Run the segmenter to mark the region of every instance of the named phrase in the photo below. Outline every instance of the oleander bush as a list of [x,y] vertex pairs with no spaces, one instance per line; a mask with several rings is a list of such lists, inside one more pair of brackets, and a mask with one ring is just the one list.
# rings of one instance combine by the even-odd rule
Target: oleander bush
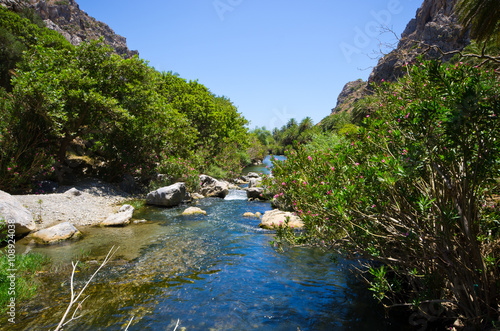
[[266,179],[276,200],[301,216],[306,225],[305,232],[295,233],[289,229],[279,229],[277,241],[281,244],[312,244],[339,251],[349,256],[384,263],[370,268],[371,290],[386,305],[409,303],[415,307],[437,302],[444,311],[452,312],[471,325],[487,325],[498,318],[500,238],[500,209],[494,197],[499,192],[500,164],[500,89],[498,72],[462,63],[447,66],[436,62],[422,62],[409,68],[409,74],[398,82],[374,86],[378,108],[369,110],[358,124],[357,132],[333,139],[332,144],[318,144],[316,149],[300,147],[287,153],[287,161],[274,161],[273,178]]

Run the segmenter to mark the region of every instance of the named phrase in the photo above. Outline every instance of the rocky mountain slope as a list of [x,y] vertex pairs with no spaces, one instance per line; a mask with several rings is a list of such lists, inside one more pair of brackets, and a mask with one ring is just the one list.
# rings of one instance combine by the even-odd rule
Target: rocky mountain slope
[[[470,43],[469,35],[458,22],[453,10],[458,0],[424,0],[422,6],[417,10],[416,17],[409,22],[401,36],[400,40],[396,49],[381,58],[369,77],[368,82],[358,81],[347,83],[339,97],[336,107],[332,109],[332,113],[351,110],[354,102],[368,93],[368,85],[373,82],[388,81],[393,81],[404,74],[403,68],[404,64],[414,61],[418,55],[423,54],[428,58],[441,58],[441,53],[435,49],[429,49],[430,45],[439,47],[444,52],[461,50]],[[448,60],[449,56],[442,59]],[[355,90],[351,86],[356,86]]]
[[95,19],[80,9],[75,0],[0,0],[0,5],[3,5],[15,11],[22,11],[25,7],[33,8],[38,15],[43,19],[47,27],[57,31],[63,35],[68,41],[74,45],[78,45],[83,41],[96,39],[103,37],[104,42],[112,47],[118,54],[127,58],[137,54],[139,52],[129,50],[126,43],[126,38],[116,34],[108,25]]

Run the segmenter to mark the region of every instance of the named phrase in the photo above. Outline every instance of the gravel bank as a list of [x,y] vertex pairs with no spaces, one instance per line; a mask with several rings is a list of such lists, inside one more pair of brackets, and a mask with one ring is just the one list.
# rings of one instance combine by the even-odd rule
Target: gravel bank
[[[76,226],[83,226],[96,225],[103,221],[108,216],[117,211],[125,200],[134,198],[135,197],[122,191],[115,185],[103,182],[96,179],[86,179],[71,186],[61,186],[56,193],[51,194],[29,195],[15,195],[16,198],[28,209],[32,212],[37,223],[38,229],[46,228],[61,222],[67,221]],[[74,187],[81,192],[81,195],[74,195],[70,193],[64,193]]]

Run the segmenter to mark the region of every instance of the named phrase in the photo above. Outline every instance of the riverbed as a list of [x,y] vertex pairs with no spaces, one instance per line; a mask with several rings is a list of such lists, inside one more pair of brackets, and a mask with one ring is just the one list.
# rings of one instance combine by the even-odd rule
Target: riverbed
[[[259,219],[243,217],[244,212],[264,212],[272,209],[268,202],[247,201],[245,191],[233,189],[225,199],[211,198],[203,199],[196,205],[206,211],[208,215],[182,216],[182,212],[187,206],[171,208],[146,207],[133,216],[138,219],[146,219],[147,223],[133,224],[124,228],[83,228],[84,238],[76,242],[46,247],[28,245],[22,241],[18,243],[18,253],[29,250],[48,254],[64,271],[40,276],[41,286],[37,298],[18,308],[17,323],[8,330],[54,330],[69,301],[69,264],[80,257],[87,263],[75,276],[77,288],[82,286],[97,264],[113,245],[120,247],[113,261],[101,271],[86,291],[89,297],[82,306],[83,317],[70,323],[65,330],[123,330],[133,317],[129,330],[173,330],[178,322],[178,330],[402,330],[401,326],[385,319],[383,311],[352,271],[355,263],[321,250],[309,248],[295,248],[282,253],[277,253],[270,243],[273,239],[273,232],[259,228]],[[251,170],[266,173],[266,160],[263,166]],[[6,318],[1,318],[0,325],[7,326]]]

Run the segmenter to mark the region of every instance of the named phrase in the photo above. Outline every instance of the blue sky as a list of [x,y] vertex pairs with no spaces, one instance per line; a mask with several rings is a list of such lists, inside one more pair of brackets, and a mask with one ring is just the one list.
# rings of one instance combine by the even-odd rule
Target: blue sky
[[373,58],[373,52],[377,52],[380,42],[396,42],[395,37],[389,33],[380,35],[377,29],[381,24],[387,26],[399,36],[422,3],[422,0],[353,0],[349,1],[323,0],[142,0],[76,0],[82,10],[108,25],[117,33],[127,38],[128,48],[140,51],[140,56],[159,71],[174,71],[187,80],[197,80],[216,94],[227,96],[250,123],[249,128],[264,126],[269,129],[283,126],[291,117],[300,120],[309,115],[316,123],[329,114],[336,103],[337,97],[346,82],[360,78],[367,79],[377,60]]

